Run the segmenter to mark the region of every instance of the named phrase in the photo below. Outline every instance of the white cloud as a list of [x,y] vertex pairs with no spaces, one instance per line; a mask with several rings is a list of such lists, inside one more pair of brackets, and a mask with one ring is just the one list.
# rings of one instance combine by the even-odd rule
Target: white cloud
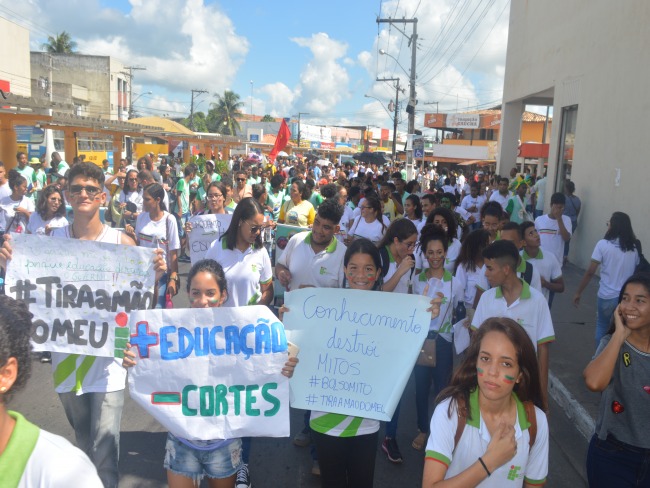
[[260,88],[260,92],[267,97],[265,113],[278,117],[283,117],[290,116],[293,108],[294,101],[299,93],[297,93],[282,82],[275,82],[277,83],[267,84]]
[[314,58],[304,67],[300,77],[300,95],[295,106],[308,110],[314,114],[326,114],[332,111],[337,104],[349,96],[348,90],[349,76],[346,68],[336,61],[345,56],[348,47],[346,43],[331,39],[326,33],[318,33],[309,38],[291,38],[298,46],[310,48]]

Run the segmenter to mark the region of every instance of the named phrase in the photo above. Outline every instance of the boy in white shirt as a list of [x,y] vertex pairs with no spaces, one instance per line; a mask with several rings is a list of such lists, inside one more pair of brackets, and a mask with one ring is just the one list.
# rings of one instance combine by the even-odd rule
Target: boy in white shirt
[[492,242],[483,252],[487,278],[492,288],[483,293],[480,299],[474,316],[471,323],[471,328],[475,330],[481,326],[485,320],[491,317],[508,317],[520,324],[528,334],[537,350],[540,373],[540,380],[545,411],[548,411],[548,392],[549,343],[555,340],[554,330],[549,308],[543,295],[523,281],[517,276],[516,271],[519,256],[516,246],[511,242],[503,240]]
[[[550,293],[562,293],[565,287],[560,264],[552,253],[542,249],[540,242],[540,237],[533,222],[525,222],[521,226],[523,237],[524,246],[521,252],[522,258],[533,265],[540,273],[542,289],[543,293],[548,300]],[[551,307],[551,303],[549,303],[549,308]]]

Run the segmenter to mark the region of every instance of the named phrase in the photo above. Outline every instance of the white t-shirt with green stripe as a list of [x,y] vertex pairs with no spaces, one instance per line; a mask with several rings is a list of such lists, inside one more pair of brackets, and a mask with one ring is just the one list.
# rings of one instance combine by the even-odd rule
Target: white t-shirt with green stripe
[[[52,366],[56,393],[65,393],[75,391],[80,395],[84,393],[100,392],[104,393],[124,390],[126,378],[126,369],[122,367],[122,359],[52,352]],[[95,241],[116,244],[121,242],[121,232],[105,225],[101,235]],[[52,231],[52,236],[56,238],[72,238],[69,233],[70,226],[57,228]]]
[[379,429],[379,421],[376,420],[333,413],[329,413],[318,411],[311,411],[310,422],[311,429],[320,433],[336,437],[352,437],[376,433]]

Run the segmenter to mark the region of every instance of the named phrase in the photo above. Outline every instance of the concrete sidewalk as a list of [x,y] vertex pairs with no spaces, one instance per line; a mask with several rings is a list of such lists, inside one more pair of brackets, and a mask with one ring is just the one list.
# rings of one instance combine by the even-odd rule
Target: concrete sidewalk
[[584,274],[583,270],[569,263],[564,268],[565,291],[561,294],[556,294],[551,311],[557,340],[550,346],[550,368],[551,372],[549,389],[552,396],[574,422],[579,431],[588,439],[593,435],[594,423],[597,416],[600,394],[591,392],[586,387],[583,380],[582,372],[591,359],[595,351],[595,329],[597,292],[599,279],[596,275],[582,294],[580,307],[576,308],[571,301]]

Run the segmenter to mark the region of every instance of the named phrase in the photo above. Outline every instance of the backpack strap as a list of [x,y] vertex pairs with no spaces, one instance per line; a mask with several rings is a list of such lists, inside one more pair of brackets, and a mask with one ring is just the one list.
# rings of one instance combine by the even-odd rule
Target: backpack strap
[[388,251],[385,246],[383,246],[379,249],[381,260],[381,277],[383,278],[387,275],[389,268],[390,264],[390,260],[389,256]]
[[462,435],[467,422],[467,411],[464,401],[457,401],[457,415],[458,421],[456,430],[454,438],[454,451],[459,442]]
[[523,277],[524,281],[530,285],[532,280],[533,274],[533,266],[530,262],[526,261],[525,260],[526,268],[523,275]]
[[532,449],[536,439],[537,429],[537,424],[535,407],[532,401],[524,401],[523,404],[526,413],[527,419],[530,424],[529,429],[529,452],[531,448]]

